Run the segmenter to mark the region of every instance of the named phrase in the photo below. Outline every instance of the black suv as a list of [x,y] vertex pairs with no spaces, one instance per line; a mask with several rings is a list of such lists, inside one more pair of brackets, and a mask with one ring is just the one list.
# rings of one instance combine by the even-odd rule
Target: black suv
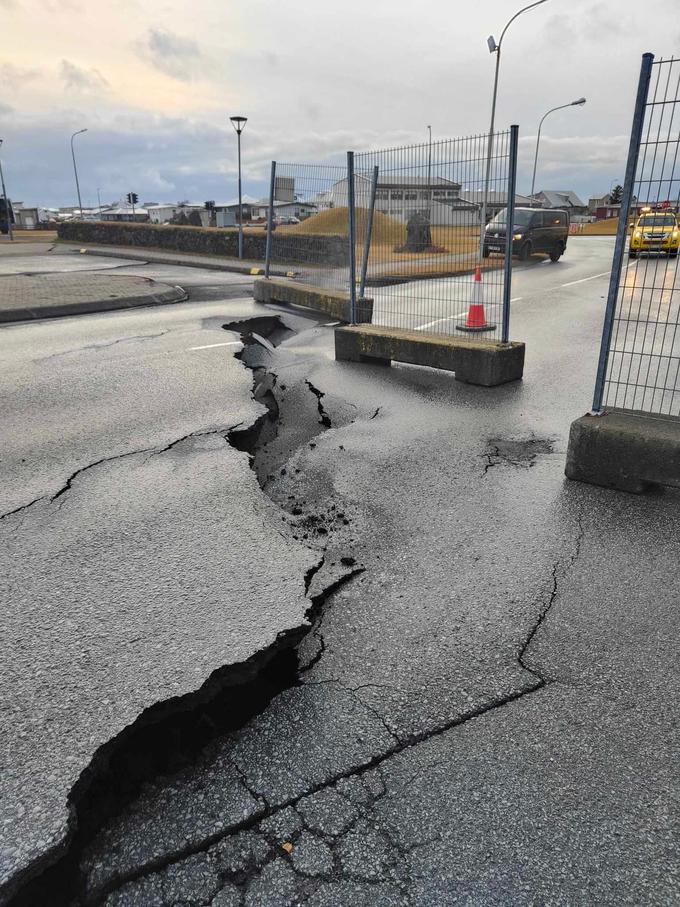
[[[512,253],[524,261],[534,252],[541,252],[549,254],[551,261],[556,262],[565,251],[569,232],[569,218],[567,212],[557,209],[516,208],[514,214]],[[487,258],[491,252],[505,252],[506,232],[506,209],[502,209],[487,225],[484,236],[483,255]]]

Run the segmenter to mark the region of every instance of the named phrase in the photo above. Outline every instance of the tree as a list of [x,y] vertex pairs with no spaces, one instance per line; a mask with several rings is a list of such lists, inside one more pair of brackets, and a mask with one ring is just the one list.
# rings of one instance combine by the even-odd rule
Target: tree
[[188,216],[188,223],[189,225],[201,227],[202,223],[200,212],[196,209],[192,209]]
[[613,189],[610,194],[610,204],[620,204],[622,199],[623,187],[618,183]]

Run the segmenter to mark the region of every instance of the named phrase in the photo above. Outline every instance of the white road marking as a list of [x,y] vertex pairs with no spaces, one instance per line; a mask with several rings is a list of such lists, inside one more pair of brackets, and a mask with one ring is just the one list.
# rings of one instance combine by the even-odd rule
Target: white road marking
[[437,324],[445,322],[457,318],[461,318],[467,314],[467,310],[463,310],[453,315],[447,317],[443,317],[427,323],[417,326],[414,330],[424,330]]
[[569,286],[574,285],[604,276],[608,276],[611,272],[607,271],[581,279],[565,283],[559,286],[558,288],[568,287]]
[[522,301],[523,297],[515,297],[510,300],[511,303]]
[[240,345],[242,341],[233,341],[229,342],[224,342],[211,344],[207,345],[188,348],[191,351],[210,349],[219,347],[223,347],[233,345]]

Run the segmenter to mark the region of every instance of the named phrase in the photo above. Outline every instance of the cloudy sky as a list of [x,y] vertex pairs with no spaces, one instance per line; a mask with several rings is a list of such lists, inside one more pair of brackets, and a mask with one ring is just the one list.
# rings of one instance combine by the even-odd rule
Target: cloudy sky
[[[9,196],[27,203],[75,204],[69,137],[85,126],[89,131],[76,139],[84,204],[96,204],[98,187],[107,202],[133,189],[145,200],[223,200],[235,197],[236,147],[228,116],[236,112],[250,117],[244,135],[245,193],[264,195],[270,159],[321,161],[350,149],[377,148],[425,139],[427,123],[436,137],[463,136],[488,129],[494,60],[486,45],[487,34],[498,36],[508,18],[525,3],[517,0],[182,0],[0,0],[0,139]],[[652,4],[631,0],[549,0],[512,23],[503,45],[497,127],[519,123],[521,152],[518,190],[528,191],[538,119],[547,109],[585,95],[588,105],[554,113],[544,126],[538,188],[572,188],[584,196],[609,190],[612,181],[622,178],[640,55],[647,50],[664,57],[680,51],[680,20],[672,2]]]

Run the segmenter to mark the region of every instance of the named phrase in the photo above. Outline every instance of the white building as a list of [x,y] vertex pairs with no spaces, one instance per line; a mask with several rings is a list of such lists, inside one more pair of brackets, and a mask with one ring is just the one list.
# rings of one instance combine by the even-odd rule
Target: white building
[[182,204],[174,203],[161,203],[148,206],[147,210],[149,215],[149,219],[151,223],[162,224],[169,223],[176,214],[183,210],[187,215],[193,210],[197,210],[202,213],[205,209],[203,204],[193,203]]
[[[318,207],[314,204],[310,202],[296,201],[274,201],[274,208],[275,216],[293,216],[301,220],[309,217],[314,214],[318,213]],[[252,216],[253,219],[267,219],[269,210],[269,199],[262,199],[256,204],[251,206]]]
[[[375,210],[405,224],[413,214],[419,212],[428,213],[433,226],[466,224],[474,222],[478,210],[477,206],[460,197],[460,184],[442,177],[414,177],[392,178],[379,176],[376,191]],[[367,208],[370,203],[371,179],[357,173],[355,177],[355,206]],[[344,178],[334,184],[331,190],[331,207],[348,207],[348,180]]]

